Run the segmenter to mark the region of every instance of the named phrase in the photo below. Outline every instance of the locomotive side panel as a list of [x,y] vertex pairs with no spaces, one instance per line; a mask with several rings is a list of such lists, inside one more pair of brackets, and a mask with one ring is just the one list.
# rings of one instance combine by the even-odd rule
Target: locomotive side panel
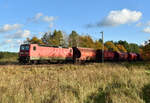
[[30,56],[30,60],[39,60],[40,59],[39,50],[39,46],[36,44],[30,44],[30,51],[29,49]]
[[54,60],[52,59],[59,60],[67,60],[65,59],[69,60],[70,59],[71,61],[73,53],[72,48],[64,48],[52,47],[40,46],[36,45],[36,50],[34,50],[35,46],[33,44],[31,48],[34,48],[32,49],[31,49],[31,53],[32,55],[31,60]]

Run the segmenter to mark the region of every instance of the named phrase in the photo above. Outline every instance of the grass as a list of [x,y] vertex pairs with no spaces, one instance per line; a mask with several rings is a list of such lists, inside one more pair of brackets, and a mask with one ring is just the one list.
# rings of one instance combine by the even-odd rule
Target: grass
[[0,103],[150,103],[150,75],[148,71],[148,65],[138,65],[138,66],[125,63],[108,63],[104,64],[92,63],[94,64],[76,65],[70,64],[48,65],[0,65]]

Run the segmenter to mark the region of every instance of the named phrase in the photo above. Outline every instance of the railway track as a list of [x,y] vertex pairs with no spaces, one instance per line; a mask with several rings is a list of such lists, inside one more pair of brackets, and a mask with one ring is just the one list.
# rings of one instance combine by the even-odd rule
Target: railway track
[[58,66],[71,65],[80,65],[91,64],[93,63],[75,63],[77,64],[69,63],[47,63],[33,64],[21,64],[17,62],[11,62],[9,63],[0,63],[0,67],[14,66],[27,67],[45,67],[54,66]]

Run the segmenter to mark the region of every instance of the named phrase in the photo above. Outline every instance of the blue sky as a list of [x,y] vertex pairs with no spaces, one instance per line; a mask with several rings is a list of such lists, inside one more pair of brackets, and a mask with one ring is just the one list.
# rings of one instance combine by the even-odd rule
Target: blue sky
[[35,35],[41,37],[44,32],[51,31],[55,29],[59,29],[62,30],[68,34],[73,30],[77,31],[80,34],[86,34],[91,35],[95,39],[99,39],[101,36],[100,31],[104,31],[104,37],[105,41],[110,40],[118,41],[119,40],[125,40],[131,43],[136,43],[141,44],[146,40],[150,39],[150,12],[149,14],[150,6],[149,8],[150,0],[0,0],[0,14],[1,12],[0,21],[0,51],[15,51],[15,52],[19,50],[19,46],[27,37],[31,37]]

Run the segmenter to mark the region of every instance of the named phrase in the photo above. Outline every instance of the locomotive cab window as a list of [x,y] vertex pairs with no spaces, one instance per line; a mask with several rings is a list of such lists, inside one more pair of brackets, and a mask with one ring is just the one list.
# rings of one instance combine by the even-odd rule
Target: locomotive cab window
[[25,50],[25,46],[22,45],[20,49],[23,50]]
[[34,46],[33,48],[34,52],[36,50],[36,46]]
[[29,51],[29,46],[27,46],[29,45],[25,46],[25,50]]

